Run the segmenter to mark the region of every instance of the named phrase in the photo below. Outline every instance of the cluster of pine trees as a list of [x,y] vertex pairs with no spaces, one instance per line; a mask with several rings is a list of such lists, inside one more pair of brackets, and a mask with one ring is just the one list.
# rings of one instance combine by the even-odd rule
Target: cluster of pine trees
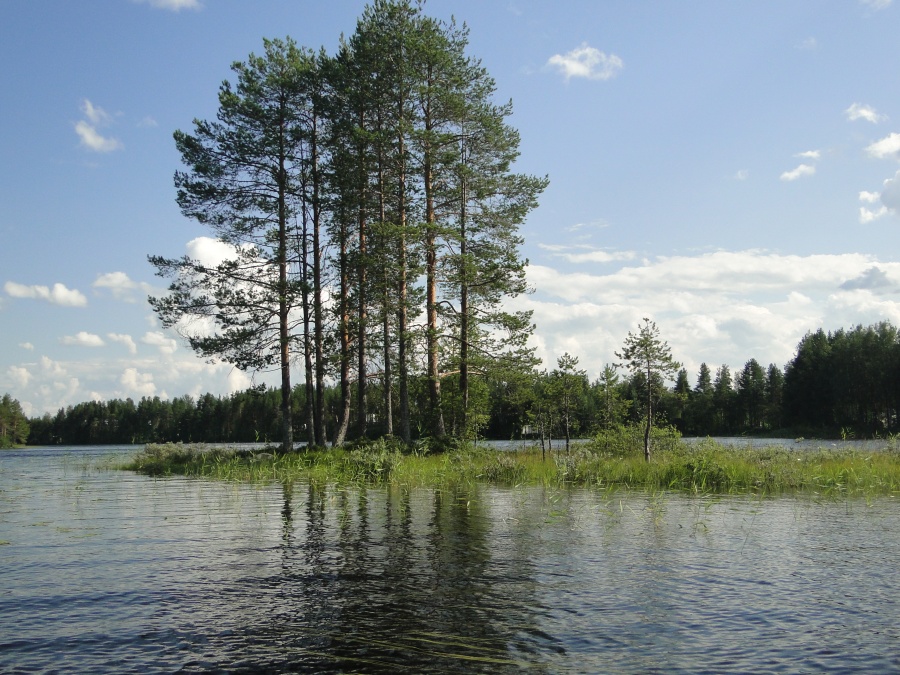
[[4,394],[0,401],[0,448],[8,448],[25,443],[29,436],[30,428],[26,417],[18,400],[14,399],[8,394]]
[[[526,342],[533,329],[530,314],[505,311],[503,301],[527,290],[518,228],[547,184],[546,179],[514,173],[510,168],[518,155],[519,135],[507,122],[512,106],[495,102],[495,83],[480,62],[466,54],[467,28],[428,17],[411,0],[376,0],[359,18],[355,31],[333,55],[300,47],[290,40],[266,40],[264,54],[233,65],[236,81],[221,84],[216,121],[195,120],[193,133],[176,132],[175,141],[187,170],[176,173],[177,201],[183,213],[207,226],[233,251],[223,262],[150,256],[158,274],[171,280],[168,294],[150,301],[165,326],[178,330],[201,356],[228,361],[243,369],[281,369],[281,443],[292,446],[294,428],[304,429],[308,444],[342,443],[348,436],[395,435],[408,442],[414,435],[413,386],[424,382],[426,395],[414,417],[431,435],[467,437],[475,432],[470,399],[474,378],[502,377],[505,370],[529,370],[534,362]],[[305,370],[302,424],[293,423],[291,363],[300,356]],[[333,419],[326,403],[330,379],[339,383],[340,405]]]

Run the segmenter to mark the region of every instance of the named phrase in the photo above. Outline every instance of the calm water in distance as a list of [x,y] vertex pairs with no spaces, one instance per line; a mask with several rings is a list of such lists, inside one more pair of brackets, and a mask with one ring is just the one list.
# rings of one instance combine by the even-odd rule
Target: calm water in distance
[[461,672],[610,673],[885,672],[900,671],[900,507],[895,499],[820,501],[810,498],[721,498],[574,489],[480,487],[470,492],[230,484],[183,478],[155,479],[101,468],[110,456],[135,452],[127,447],[34,449],[0,452],[0,672]]

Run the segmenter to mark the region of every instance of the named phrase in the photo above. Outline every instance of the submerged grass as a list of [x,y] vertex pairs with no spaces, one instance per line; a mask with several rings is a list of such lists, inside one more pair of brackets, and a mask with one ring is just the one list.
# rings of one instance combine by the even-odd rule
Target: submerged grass
[[623,488],[680,491],[699,494],[764,494],[803,493],[830,496],[863,496],[888,495],[900,492],[900,454],[888,448],[877,452],[835,450],[799,451],[776,446],[758,449],[724,446],[711,440],[688,444],[671,435],[657,440],[652,462],[644,462],[641,449],[619,439],[613,444],[607,436],[574,447],[570,453],[542,453],[539,447],[512,451],[466,446],[441,452],[413,451],[403,453],[397,445],[380,441],[348,449],[318,449],[281,453],[276,450],[257,452],[176,444],[150,445],[124,468],[153,476],[180,475],[244,482],[289,482],[305,480],[321,484],[387,484],[411,487],[455,487],[481,482],[505,485],[587,486],[609,489]]

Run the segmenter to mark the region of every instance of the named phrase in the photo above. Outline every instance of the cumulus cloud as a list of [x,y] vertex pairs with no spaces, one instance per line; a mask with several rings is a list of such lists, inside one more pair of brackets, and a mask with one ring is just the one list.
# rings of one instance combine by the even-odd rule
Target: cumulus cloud
[[100,275],[93,283],[92,287],[96,289],[101,289],[109,291],[116,299],[131,303],[136,302],[138,292],[145,295],[153,292],[154,290],[150,284],[140,282],[136,282],[129,278],[127,274],[123,272],[112,272]]
[[19,347],[29,351],[33,351],[34,350],[34,346],[32,343],[28,342],[22,342],[24,343],[19,343]]
[[41,362],[40,360],[42,372],[51,377],[58,378],[67,375],[67,372],[64,366],[60,363],[42,355]]
[[786,171],[780,175],[780,179],[787,182],[794,181],[804,176],[814,175],[816,171],[815,166],[807,164],[802,164],[790,171]]
[[65,336],[59,339],[61,344],[73,346],[96,347],[100,347],[105,346],[105,343],[100,336],[82,331],[73,336]]
[[55,283],[52,288],[41,285],[24,285],[9,281],[4,284],[4,289],[9,296],[16,298],[38,299],[62,306],[77,307],[87,306],[87,299],[79,290],[69,289],[61,283]]
[[868,224],[884,216],[888,215],[889,211],[886,206],[882,206],[877,209],[871,209],[864,207],[860,207],[859,212],[859,222],[862,224]]
[[877,203],[880,199],[880,194],[876,192],[862,191],[859,194],[859,200],[868,203]]
[[33,378],[32,374],[26,367],[14,366],[10,366],[7,371],[7,375],[14,384],[21,388],[26,387]]
[[113,342],[117,342],[126,346],[132,355],[136,354],[137,350],[136,344],[131,336],[126,334],[108,333],[107,338]]
[[134,0],[135,2],[147,4],[154,8],[172,11],[177,13],[185,9],[198,10],[203,7],[202,3],[198,0]]
[[736,172],[733,177],[735,180],[742,181],[747,180],[749,176],[749,170],[745,169],[741,169]]
[[644,315],[656,320],[673,349],[674,357],[684,361],[689,372],[695,372],[701,362],[739,367],[752,357],[762,362],[783,365],[793,356],[798,342],[806,332],[823,326],[827,330],[886,319],[896,323],[900,318],[900,263],[883,263],[863,254],[791,256],[761,250],[717,251],[695,256],[661,257],[626,266],[607,274],[558,269],[537,265],[528,268],[528,278],[537,293],[515,299],[515,309],[532,310],[540,335],[533,343],[547,366],[565,351],[578,355],[593,378],[620,347],[628,331],[633,331]]
[[547,62],[546,67],[555,69],[562,73],[566,81],[575,78],[583,78],[591,80],[608,80],[616,76],[623,69],[624,64],[621,58],[614,54],[607,54],[595,48],[591,47],[585,42],[581,45],[565,54],[554,54]]
[[150,397],[156,393],[156,387],[151,373],[141,373],[135,368],[126,368],[120,378],[120,384],[129,392],[141,397],[145,396]]
[[142,343],[152,346],[157,347],[162,354],[173,354],[177,348],[177,344],[176,340],[167,337],[161,332],[147,332],[141,339]]
[[861,289],[878,290],[887,288],[896,289],[896,283],[890,279],[886,271],[878,267],[874,266],[864,271],[859,277],[845,281],[840,287],[845,290],[854,290]]
[[237,250],[234,246],[213,238],[201,236],[189,241],[186,246],[188,256],[207,266],[213,267],[227,260],[233,259],[237,257]]
[[845,110],[846,115],[850,121],[854,121],[862,119],[871,123],[878,123],[887,119],[887,116],[877,113],[875,109],[867,105],[858,103],[854,103]]
[[900,159],[900,133],[891,133],[890,135],[873,143],[866,148],[866,152],[872,157],[878,159],[884,159],[889,158]]
[[817,150],[804,151],[806,152],[797,153],[795,156],[797,157],[809,159],[816,160],[820,159],[821,155],[821,151]]
[[249,388],[252,384],[251,378],[244,372],[236,368],[232,368],[229,373],[227,379],[228,383],[228,387],[231,393],[235,393]]
[[85,118],[75,123],[75,130],[82,146],[94,152],[105,153],[123,149],[123,144],[116,138],[105,136],[98,131],[98,127],[107,126],[112,122],[111,116],[104,110],[87,99],[83,99],[80,108]]
[[881,206],[876,209],[863,206],[859,208],[859,219],[861,224],[866,224],[890,214],[900,214],[900,171],[898,171],[893,178],[885,179],[882,192],[860,191],[859,200],[867,204],[876,204],[880,202]]

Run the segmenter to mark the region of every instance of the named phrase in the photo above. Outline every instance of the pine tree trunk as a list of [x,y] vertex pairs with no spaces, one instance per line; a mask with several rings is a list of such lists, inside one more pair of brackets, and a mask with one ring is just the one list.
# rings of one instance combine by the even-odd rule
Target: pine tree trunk
[[332,443],[334,447],[343,445],[349,425],[351,409],[350,360],[351,362],[349,319],[349,264],[347,248],[347,228],[342,222],[339,235],[340,254],[339,258],[340,272],[339,307],[340,323],[340,372],[341,394],[341,408]]
[[313,304],[314,326],[315,380],[315,413],[314,417],[315,445],[322,447],[326,445],[324,392],[324,329],[322,287],[321,209],[319,194],[320,188],[320,180],[318,164],[317,127],[317,119],[313,118],[311,152],[313,183]]
[[426,311],[427,323],[426,338],[428,381],[432,423],[432,433],[437,437],[442,437],[445,433],[441,402],[437,313],[437,257],[432,167],[427,153],[426,153],[424,180],[426,200],[426,225],[427,229],[426,240]]
[[650,462],[651,457],[650,440],[652,421],[652,389],[651,370],[648,363],[647,374],[647,418],[644,435],[644,453],[645,461]]
[[291,401],[290,354],[289,343],[290,339],[288,318],[289,312],[289,306],[287,300],[287,217],[285,199],[285,170],[283,154],[280,163],[279,190],[278,208],[279,228],[278,262],[279,270],[279,328],[280,350],[282,433],[282,452],[290,452],[293,448],[293,433]]
[[400,430],[402,441],[408,445],[411,441],[411,431],[408,382],[408,357],[407,353],[408,339],[408,304],[407,271],[406,230],[407,222],[406,205],[405,140],[401,132],[399,140],[399,151],[401,159],[398,196],[399,196],[398,213],[400,232],[397,253],[398,257],[398,354],[400,411]]
[[[367,261],[366,175],[365,148],[360,144],[357,154],[360,165],[359,188],[358,245],[359,259],[357,265],[358,320],[357,335],[357,435],[364,438],[367,434],[368,405],[367,400],[367,372],[366,365],[367,343]],[[360,112],[359,123],[361,129],[365,123],[364,115]]]

